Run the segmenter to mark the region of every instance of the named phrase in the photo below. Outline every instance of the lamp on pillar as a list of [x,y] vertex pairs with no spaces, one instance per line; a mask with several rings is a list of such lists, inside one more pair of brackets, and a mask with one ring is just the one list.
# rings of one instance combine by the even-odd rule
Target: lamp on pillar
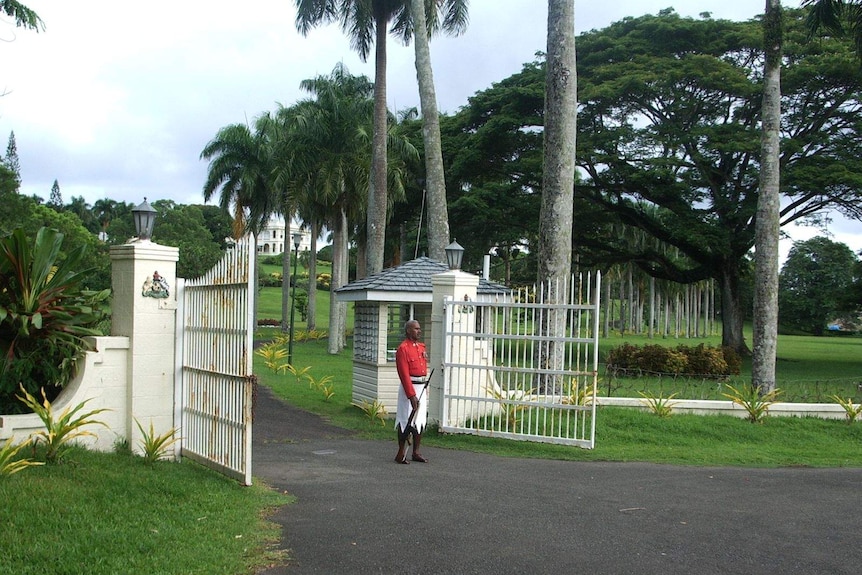
[[136,233],[139,240],[149,240],[152,235],[155,221],[156,211],[147,201],[145,196],[143,203],[131,210],[133,216]]
[[297,277],[298,251],[302,238],[302,234],[297,232],[297,233],[292,234],[292,238],[294,247],[294,261],[293,280],[291,300],[290,319],[289,343],[288,350],[288,364],[292,366],[293,360],[294,324],[295,300]]
[[448,266],[450,270],[460,270],[463,258],[464,248],[457,243],[457,241],[454,241],[445,248],[445,252]]

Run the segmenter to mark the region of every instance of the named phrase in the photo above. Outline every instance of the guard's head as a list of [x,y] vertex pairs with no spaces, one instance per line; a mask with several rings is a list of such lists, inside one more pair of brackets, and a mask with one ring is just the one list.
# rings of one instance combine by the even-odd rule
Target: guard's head
[[405,323],[405,332],[406,336],[410,339],[418,339],[421,333],[421,329],[420,324],[417,320],[413,319],[409,320]]

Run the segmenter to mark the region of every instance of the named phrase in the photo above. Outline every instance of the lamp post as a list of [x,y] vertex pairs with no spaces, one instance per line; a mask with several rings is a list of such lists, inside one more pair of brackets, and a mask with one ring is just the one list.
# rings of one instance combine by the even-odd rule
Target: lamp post
[[445,248],[445,252],[448,266],[451,271],[460,270],[463,258],[464,248],[455,241],[454,241]]
[[288,364],[292,366],[293,364],[293,351],[294,333],[295,327],[294,323],[295,303],[296,286],[297,278],[298,252],[302,237],[301,233],[293,233],[292,237],[294,248],[294,261],[293,280],[291,300],[290,319],[289,344],[288,349]]
[[136,233],[139,240],[148,240],[151,238],[155,221],[156,211],[147,201],[145,196],[143,203],[131,210],[133,216]]

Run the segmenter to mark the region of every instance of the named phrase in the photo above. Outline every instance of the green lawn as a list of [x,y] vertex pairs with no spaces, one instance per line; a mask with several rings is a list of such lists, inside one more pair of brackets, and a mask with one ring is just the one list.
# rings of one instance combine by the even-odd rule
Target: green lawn
[[[640,410],[620,408],[600,407],[597,415],[596,448],[592,450],[570,447],[439,433],[431,429],[425,443],[438,447],[488,452],[511,457],[534,457],[571,460],[640,461],[686,465],[775,466],[862,467],[862,421],[827,420],[804,418],[767,417],[763,423],[755,424],[731,416],[701,416],[676,414],[664,419]],[[255,371],[263,384],[272,388],[276,394],[292,404],[321,415],[335,425],[356,430],[365,438],[395,442],[391,421],[382,424],[369,418],[361,409],[351,404],[351,351],[346,350],[337,355],[328,355],[326,341],[297,343],[294,352],[294,363],[297,370],[306,369],[316,382],[330,375],[333,394],[329,399],[311,381],[288,374],[277,374],[266,368],[261,357],[255,356]],[[857,339],[844,351],[857,359],[862,353],[862,339]],[[817,354],[804,360],[817,374],[819,360]],[[810,344],[800,345],[799,350],[813,350]],[[828,365],[833,359],[824,356],[823,363]]]
[[113,575],[117,574],[178,575],[195,574],[218,575],[249,574],[282,558],[273,548],[281,535],[279,526],[266,520],[270,511],[294,500],[259,483],[248,488],[190,461],[148,463],[127,453],[98,453],[75,448],[61,464],[32,467],[10,476],[0,476],[0,525],[4,525],[0,546],[0,573],[20,575]]

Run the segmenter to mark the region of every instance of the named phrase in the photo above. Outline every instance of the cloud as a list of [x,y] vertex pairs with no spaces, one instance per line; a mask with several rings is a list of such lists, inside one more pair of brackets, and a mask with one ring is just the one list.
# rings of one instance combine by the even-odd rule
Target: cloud
[[[86,3],[26,1],[45,20],[47,31],[36,34],[0,20],[0,94],[4,87],[11,92],[0,100],[0,136],[15,131],[22,171],[24,193],[49,197],[53,181],[57,178],[65,201],[81,195],[90,203],[105,197],[137,204],[143,199],[172,199],[182,204],[203,202],[201,190],[206,174],[206,162],[199,159],[200,151],[223,125],[249,121],[280,103],[288,106],[306,96],[298,87],[301,80],[329,73],[341,61],[351,72],[374,78],[373,57],[362,63],[336,23],[312,29],[305,38],[296,31],[293,0],[247,0],[243,2],[188,0],[152,6],[113,0],[92,0]],[[467,34],[457,38],[442,36],[432,39],[431,54],[440,111],[453,113],[466,104],[468,98],[515,73],[545,48],[546,0],[472,0]],[[419,106],[412,47],[390,38],[388,45],[388,102],[393,111]],[[628,0],[612,3],[576,2],[576,30],[599,29],[625,17],[658,12],[670,4],[665,0]],[[762,12],[764,6],[747,0],[701,0],[697,3],[677,1],[679,14],[695,17],[707,9],[716,18],[748,19]]]

